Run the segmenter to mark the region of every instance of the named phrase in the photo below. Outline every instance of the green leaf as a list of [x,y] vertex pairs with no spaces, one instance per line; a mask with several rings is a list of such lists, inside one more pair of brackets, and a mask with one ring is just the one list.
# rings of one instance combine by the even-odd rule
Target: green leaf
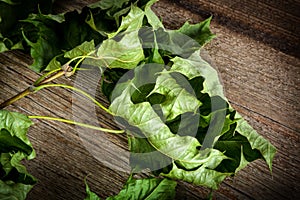
[[[107,198],[106,200],[116,200],[133,199],[137,199],[158,200],[156,199],[163,200],[170,200],[174,199],[175,195],[175,188],[177,184],[175,181],[167,179],[156,178],[134,179],[130,176],[123,188],[119,193],[118,195],[112,196]],[[86,191],[87,195],[85,199],[86,200],[100,200],[100,198],[95,193],[91,191],[85,179]]]
[[15,151],[19,151],[23,152],[28,155],[30,155],[33,149],[16,136],[12,136],[6,129],[1,129],[0,132],[0,152],[2,153],[6,153]]
[[[261,136],[256,133],[251,126],[250,126],[243,120],[238,120],[237,132],[246,137],[240,141],[237,141],[234,137],[233,140],[235,143],[231,143],[231,139],[227,138],[223,141],[222,137],[218,140],[216,148],[220,149],[222,151],[226,151],[225,155],[235,158],[235,162],[234,163],[229,160],[224,160],[226,171],[234,172],[236,168],[240,167],[241,157],[241,146],[245,147],[244,148],[244,153],[249,154],[254,153],[255,156],[247,157],[246,158],[249,162],[262,157],[251,149],[257,149],[261,153],[271,169],[271,163],[275,153],[275,148],[267,141]],[[183,74],[190,79],[190,80],[200,76],[204,78],[203,88],[202,93],[208,93],[211,97],[215,96],[219,96],[226,100],[223,94],[223,89],[218,79],[217,72],[207,63],[200,58],[199,52],[195,52],[190,58],[186,59],[176,57],[172,60],[174,63],[170,71],[175,71]],[[215,141],[224,131],[219,130],[219,134],[213,135],[216,137],[211,139]],[[221,142],[228,143],[225,148],[220,148]],[[241,118],[241,116],[237,114],[235,118],[237,119]],[[220,125],[220,119],[215,121]],[[226,119],[221,122],[226,124]],[[222,107],[219,107],[220,111],[222,112]],[[225,103],[223,108],[226,108]],[[233,153],[230,153],[232,148]],[[252,147],[250,149],[249,143]],[[220,116],[222,117],[222,113]]]
[[48,25],[54,22],[61,23],[65,21],[65,18],[64,13],[56,14],[58,15],[48,14],[40,14],[42,13],[36,14],[33,13],[29,14],[29,15],[25,21],[38,21],[42,22],[47,25]]
[[61,42],[60,47],[62,49],[66,50],[70,50],[87,41],[89,41],[94,40],[95,44],[102,42],[104,37],[99,32],[94,30],[86,21],[89,16],[91,11],[87,8],[85,7],[80,14],[77,11],[69,12],[64,15],[65,19],[65,21],[57,25],[57,33]]
[[[10,133],[12,137],[16,137],[26,144],[30,147],[32,148],[32,144],[30,142],[26,135],[28,129],[33,123],[28,117],[22,114],[14,112],[10,112],[5,110],[0,110],[0,130],[5,129]],[[28,154],[28,159],[31,159],[35,157],[35,150],[34,152],[33,148],[29,156]]]
[[[178,116],[186,112],[197,113],[199,106],[203,104],[192,94],[187,91],[186,88],[191,86],[184,77],[177,74],[170,74],[164,69],[158,77],[155,86],[153,90],[150,94],[154,93],[158,93],[166,96],[166,100],[161,105],[162,110],[165,117],[167,121],[172,120]],[[176,82],[178,80],[183,83],[184,87],[183,87]],[[174,75],[177,75],[177,80],[175,79]]]
[[35,27],[37,33],[37,37],[36,42],[31,41],[28,37],[25,32],[23,32],[23,36],[26,42],[31,48],[30,52],[31,56],[34,60],[33,64],[29,67],[32,69],[37,72],[41,72],[55,56],[61,53],[61,51],[59,48],[59,42],[53,29],[47,26],[43,23],[38,21],[34,21],[30,19],[28,19],[23,21],[29,23]]
[[243,168],[247,162],[245,161],[250,162],[260,158],[262,158],[262,156],[259,151],[252,149],[249,142],[246,137],[243,136],[236,132],[236,124],[233,125],[232,124],[230,130],[221,136],[215,144],[214,147],[215,148],[225,152],[224,154],[230,158],[232,159],[228,160],[224,160],[218,167],[218,170],[224,172],[229,172],[233,173],[238,171],[238,170]]
[[23,36],[25,40],[30,47],[31,55],[34,59],[34,63],[30,66],[36,71],[42,71],[46,68],[48,69],[53,69],[59,66],[55,57],[59,57],[64,51],[69,51],[65,57],[72,57],[72,54],[81,54],[80,51],[84,50],[88,51],[88,49],[82,49],[89,45],[87,41],[91,41],[94,40],[97,44],[103,40],[103,36],[92,29],[85,21],[91,11],[86,8],[79,14],[77,11],[56,15],[45,15],[41,14],[31,15],[25,20],[21,21],[26,24],[23,30]]
[[[17,0],[15,1],[5,1],[5,4],[2,0],[0,3],[0,36],[1,34],[0,50],[1,52],[10,50],[19,49],[24,49],[22,44],[23,40],[22,33],[22,29],[27,27],[23,27],[23,23],[22,20],[26,19],[30,13],[35,13],[40,12],[47,13],[51,10],[52,0]],[[33,66],[34,71],[40,71],[38,66],[34,65]],[[39,58],[39,63],[41,63],[44,58]],[[52,34],[46,35],[51,38]],[[15,2],[12,4],[6,4],[10,2]],[[47,57],[46,53],[42,55]],[[38,56],[34,52],[33,55]],[[51,54],[51,49],[49,49],[49,50]],[[32,27],[30,31],[31,34]],[[35,50],[37,47],[35,45]]]
[[162,23],[159,19],[157,15],[152,11],[151,6],[156,2],[158,1],[156,0],[151,0],[146,4],[145,9],[145,14],[147,18],[148,22],[154,29],[163,28],[164,28],[163,24]]
[[[252,149],[255,149],[259,151],[267,163],[270,170],[271,172],[272,170],[272,162],[276,152],[276,148],[268,141],[256,132],[244,119],[240,119],[237,124],[237,126],[236,131],[240,134],[247,138],[250,144]],[[241,115],[237,113],[236,114],[235,118],[241,118]]]
[[142,27],[144,17],[144,13],[139,7],[135,6],[131,6],[131,9],[127,16],[123,17],[122,20],[121,24],[117,31],[108,35],[109,38],[113,38],[114,37],[119,33],[124,30],[128,31],[127,32],[131,31],[135,31],[140,28]]
[[101,0],[103,1],[99,1],[93,4],[89,5],[90,8],[95,8],[99,7],[104,10],[114,10],[122,8],[124,4],[129,4],[127,3],[131,1],[129,0]]
[[130,152],[130,165],[134,172],[138,172],[141,170],[149,168],[152,171],[156,171],[162,169],[166,167],[172,163],[172,160],[168,157],[158,151],[152,146],[151,145],[146,138],[141,138],[138,136],[129,135],[128,138],[128,144]]
[[25,200],[28,192],[32,189],[33,186],[20,183],[15,183],[11,181],[5,181],[0,180],[0,199],[4,199],[11,200],[15,199],[20,200]]
[[89,41],[86,41],[69,51],[64,54],[64,57],[72,59],[73,58],[80,56],[87,55],[94,51],[95,51],[95,45],[93,40]]
[[174,162],[172,170],[168,173],[162,173],[163,176],[168,177],[174,179],[182,180],[196,185],[208,187],[212,189],[217,189],[219,184],[223,181],[226,177],[231,175],[231,173],[223,173],[210,169],[206,168],[205,165],[202,166],[197,169],[193,170],[187,170],[189,171],[179,168]]
[[137,199],[158,200],[156,199],[163,200],[170,200],[174,199],[175,195],[175,188],[177,184],[175,181],[167,179],[151,178],[147,178],[145,179],[132,179],[128,181],[118,195],[111,197],[107,198],[107,200],[116,200],[133,199]]
[[20,3],[21,2],[17,2],[13,0],[0,0],[0,2],[4,2],[11,5],[16,5]]
[[61,67],[61,64],[57,59],[61,57],[61,55],[57,55],[59,56],[55,56],[49,63],[44,70],[45,71],[52,71],[58,69],[62,68]]
[[236,168],[235,173],[236,173],[240,170],[247,166],[249,163],[245,158],[243,151],[243,146],[241,146],[241,154],[240,163],[238,167]]
[[10,50],[9,49],[2,40],[1,42],[0,40],[0,53],[3,52]]
[[[200,77],[204,78],[203,85],[197,87],[202,89],[201,94],[207,93],[210,97],[211,112],[208,131],[207,129],[207,134],[203,143],[203,147],[211,149],[216,140],[222,133],[222,128],[225,122],[227,106],[226,99],[224,96],[222,84],[220,82],[218,76],[217,71],[201,58],[200,54],[200,50],[196,51],[187,59],[179,57],[176,57],[171,60],[173,64],[170,71],[176,72],[180,73],[184,75],[190,80],[192,80]],[[217,100],[221,97],[222,101]],[[193,89],[199,92],[197,88]]]
[[[0,32],[3,36],[7,37],[16,33],[12,33],[13,29],[14,29],[18,26],[19,22],[19,20],[25,19],[30,13],[37,13],[40,11],[44,13],[48,13],[51,9],[52,5],[52,0],[1,0],[0,3]],[[18,43],[19,41],[15,42]]]
[[31,159],[35,157],[35,153],[33,149],[31,144],[26,135],[28,129],[32,124],[31,120],[24,115],[17,113],[4,110],[0,110],[0,177],[0,199],[25,199],[27,194],[36,182],[36,179],[28,173],[24,165],[21,164],[21,162],[24,158]]
[[184,75],[190,79],[190,80],[197,77],[201,77],[200,76],[204,78],[204,84],[203,82],[204,87],[202,91],[200,92],[204,93],[208,93],[211,97],[215,96],[219,96],[225,99],[223,92],[223,88],[219,80],[218,76],[217,71],[213,68],[205,61],[200,57],[200,52],[199,50],[195,52],[188,58],[186,59],[180,57],[176,57],[172,59],[172,60],[174,64],[172,66],[171,71],[178,72]]
[[134,2],[136,1],[126,0],[102,0],[90,5],[89,4],[89,8],[94,8],[92,9],[99,8],[106,11],[106,17],[110,19],[114,19],[116,22],[117,26],[119,26],[119,18],[127,13],[130,9],[130,2]]
[[[30,119],[27,118],[27,116],[17,113],[4,110],[0,110],[0,156],[1,164],[2,168],[5,172],[6,179],[9,179],[10,175],[14,181],[23,183],[34,184],[35,180],[32,176],[27,173],[26,168],[19,162],[25,158],[27,159],[31,159],[35,157],[35,152],[29,140],[26,135],[28,128],[33,124]],[[13,170],[16,169],[16,172]]]
[[124,34],[120,41],[116,41],[114,38],[105,40],[99,48],[97,54],[97,56],[103,60],[103,66],[110,68],[116,68],[131,69],[137,66],[139,62],[141,62],[144,58],[143,49],[138,37],[138,31],[132,31],[125,34]]
[[94,12],[94,14],[90,9],[90,12],[85,21],[92,29],[100,34],[105,37],[107,37],[107,34],[112,31],[116,29],[115,26],[115,22],[111,20],[106,19],[105,13],[103,12],[97,12],[99,13]]
[[188,22],[185,23],[178,31],[192,38],[198,42],[201,46],[204,46],[206,44],[216,36],[210,32],[210,24],[212,17],[210,17],[204,21],[197,24],[192,25]]
[[36,183],[36,179],[31,175],[28,173],[25,166],[21,164],[21,162],[26,156],[25,154],[21,152],[13,153],[9,152],[11,153],[1,153],[0,155],[1,167],[3,172],[4,172],[0,177],[1,180],[10,180],[15,182],[16,183],[21,183],[29,185],[33,185]]
[[[115,90],[122,93],[112,100],[110,107],[111,111],[117,116],[124,118],[130,125],[138,128],[146,137],[151,145],[157,150],[174,160],[178,161],[181,165],[187,169],[198,167],[207,161],[208,152],[199,151],[197,148],[201,146],[196,138],[189,136],[180,136],[172,133],[169,128],[161,119],[157,114],[152,107],[149,102],[144,102],[136,104],[133,104],[131,100],[131,96],[136,89],[133,85],[135,85],[135,79],[122,83],[118,84]],[[145,79],[145,77],[139,75],[139,73],[144,74],[142,66],[140,66],[135,69],[135,78],[138,77]],[[226,158],[222,153],[216,150],[220,157],[224,159]]]
[[[6,38],[6,43],[4,40],[0,42],[0,48],[1,52],[22,47],[20,42],[24,39],[28,46],[30,47],[31,55],[34,59],[34,62],[31,67],[35,71],[39,72],[43,70],[55,56],[60,55],[63,51],[72,49],[86,41],[94,40],[96,44],[100,43],[109,32],[116,31],[118,22],[120,17],[126,15],[130,9],[131,5],[131,1],[127,0],[119,1],[101,1],[83,9],[81,13],[75,11],[56,15],[50,14],[35,14],[38,10],[38,3],[42,13],[48,13],[47,8],[51,8],[51,0],[44,1],[34,0],[36,1],[27,0],[22,1],[15,1],[17,5],[12,5],[6,4],[11,1],[4,2],[0,2],[0,9],[4,11],[0,13],[0,29],[1,38]],[[19,29],[22,25],[23,30]],[[136,3],[136,1],[132,1],[132,3]],[[24,22],[28,24],[24,26]]]
[[144,48],[156,48],[160,50],[160,52],[164,52],[164,56],[174,57],[174,55],[178,55],[182,57],[187,58],[191,56],[194,52],[200,49],[200,45],[194,40],[187,36],[179,32],[172,30],[166,30],[162,27],[157,29],[153,29],[152,27],[144,27],[141,29],[139,34]]
[[86,180],[85,178],[85,183],[87,196],[86,196],[84,200],[100,200],[100,199],[97,195],[97,194],[91,191],[86,181]]

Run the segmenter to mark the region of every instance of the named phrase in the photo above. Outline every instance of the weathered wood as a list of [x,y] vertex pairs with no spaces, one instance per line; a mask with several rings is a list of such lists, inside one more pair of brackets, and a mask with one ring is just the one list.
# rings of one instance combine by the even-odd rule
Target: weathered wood
[[284,1],[280,0],[265,1],[245,0],[230,0],[225,3],[221,0],[192,0],[188,1],[178,0],[173,0],[177,5],[185,8],[198,15],[207,17],[211,15],[215,16],[215,20],[220,24],[237,32],[244,34],[257,40],[260,40],[269,45],[286,53],[300,57],[300,16],[299,12],[300,8],[300,2],[293,0]]
[[[274,160],[272,176],[263,161],[256,161],[240,172],[234,179],[228,178],[215,193],[216,199],[295,199],[300,193],[299,187],[300,182],[299,169],[300,162],[299,153],[300,110],[299,106],[300,66],[300,60],[292,56],[296,52],[289,53],[265,40],[267,32],[262,27],[268,26],[282,34],[284,38],[289,37],[296,41],[295,34],[291,29],[283,31],[282,26],[276,30],[275,24],[285,16],[292,16],[290,21],[285,21],[289,28],[299,16],[293,9],[285,6],[276,8],[280,14],[274,14],[273,18],[267,19],[268,10],[265,8],[275,9],[274,4],[260,2],[257,7],[259,13],[252,11],[256,1],[249,0],[249,7],[239,5],[234,1],[230,1],[224,5],[217,1],[190,1],[190,3],[181,3],[184,1],[170,1],[162,0],[154,6],[155,12],[161,16],[165,24],[170,28],[177,28],[187,20],[194,22],[200,21],[203,17],[203,13],[217,13],[212,24],[212,30],[218,36],[212,43],[205,47],[219,71],[224,84],[226,95],[234,108],[240,112],[259,133],[271,141],[279,151]],[[83,179],[87,174],[91,174],[88,179],[92,189],[103,198],[116,193],[120,190],[128,175],[126,164],[126,153],[122,153],[120,157],[115,158],[112,152],[126,150],[127,146],[125,137],[112,135],[86,130],[87,135],[82,135],[76,127],[55,122],[35,120],[35,125],[30,129],[29,136],[37,152],[37,158],[26,163],[30,172],[39,179],[39,182],[29,195],[28,199],[84,199],[85,193]],[[40,115],[53,116],[72,119],[76,110],[82,113],[81,118],[92,124],[100,122],[102,127],[118,128],[111,117],[97,108],[98,120],[88,118],[91,114],[77,98],[72,98],[73,92],[59,88],[53,88],[40,91],[17,102],[6,109],[22,112],[31,115]],[[5,53],[0,55],[0,102],[23,90],[39,76],[26,67],[31,63],[30,57],[18,51]],[[202,199],[209,193],[207,189],[180,182],[177,189],[177,199]],[[95,157],[106,151],[108,157],[119,160],[123,165],[119,169],[111,168]],[[90,1],[58,1],[60,10],[71,10],[67,2],[72,2],[72,8],[78,9]],[[73,79],[60,78],[57,83],[73,84],[78,82]],[[253,33],[262,34],[261,38],[252,36],[241,31],[250,27]],[[110,142],[111,147],[107,148],[101,138],[105,136]],[[236,15],[229,15],[232,10],[238,13],[242,13],[242,17],[237,20]],[[96,99],[107,105],[104,97],[98,94]],[[224,16],[231,17],[227,23],[221,23]],[[88,82],[82,82],[81,86],[86,87]],[[200,5],[203,12],[196,12]],[[240,26],[236,26],[239,20],[243,22]],[[295,1],[290,1],[294,5],[300,5]],[[251,20],[247,22],[247,15]],[[276,1],[278,6],[281,1]],[[74,105],[78,105],[74,111]],[[275,33],[273,40],[277,37]]]

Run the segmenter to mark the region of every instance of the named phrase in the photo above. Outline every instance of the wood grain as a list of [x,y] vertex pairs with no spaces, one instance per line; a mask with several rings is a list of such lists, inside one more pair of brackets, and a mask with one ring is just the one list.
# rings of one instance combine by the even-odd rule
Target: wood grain
[[[295,199],[300,195],[299,156],[300,109],[299,105],[300,69],[300,60],[294,55],[296,51],[287,46],[283,48],[271,44],[276,38],[281,37],[285,40],[289,39],[297,44],[299,26],[293,28],[293,24],[297,22],[300,14],[293,9],[299,5],[299,1],[288,1],[290,6],[282,1],[269,1],[259,2],[252,0],[239,3],[233,0],[229,1],[225,5],[218,1],[172,1],[162,0],[154,6],[155,12],[162,17],[166,26],[170,28],[178,28],[187,20],[198,22],[208,13],[216,14],[212,23],[212,30],[218,37],[205,48],[219,72],[223,82],[226,94],[233,107],[238,110],[257,131],[275,145],[278,151],[274,160],[272,176],[263,161],[259,160],[252,163],[243,170],[234,178],[227,178],[213,197],[217,199]],[[87,130],[82,130],[77,127],[49,121],[35,120],[35,125],[29,130],[29,136],[37,152],[37,158],[25,163],[31,173],[39,179],[38,183],[28,196],[29,200],[46,199],[83,199],[85,195],[83,180],[86,175],[91,174],[88,179],[92,189],[103,198],[119,192],[128,175],[127,156],[126,151],[127,145],[125,136],[118,136]],[[31,115],[45,115],[72,119],[75,113],[81,113],[80,119],[92,124],[100,123],[102,127],[118,128],[111,117],[97,108],[97,119],[91,119],[90,109],[84,107],[89,103],[70,91],[59,88],[53,88],[44,90],[18,101],[7,109]],[[26,67],[32,62],[29,56],[18,51],[0,54],[0,102],[23,90],[39,76]],[[179,182],[176,199],[204,199],[209,191],[202,187],[197,187],[183,182]],[[72,1],[72,7],[67,0],[58,2],[57,11],[79,9],[91,1]],[[54,82],[72,85],[79,82],[75,79],[62,78]],[[81,79],[78,85],[89,91],[88,84],[89,80]],[[120,164],[114,169],[102,160],[109,159]],[[105,98],[98,93],[96,99],[107,105]],[[272,17],[268,17],[270,9],[278,11]],[[270,40],[267,36],[269,29],[275,33]],[[227,16],[227,22],[223,23],[222,18]],[[103,137],[109,142],[104,144]],[[252,33],[261,36],[255,38]],[[115,153],[121,154],[116,159]],[[242,30],[250,30],[249,34]]]
[[232,0],[224,2],[223,0],[192,0],[188,1],[176,0],[172,0],[179,6],[184,7],[194,13],[199,15],[208,17],[210,15],[215,16],[215,21],[222,25],[235,31],[261,41],[288,54],[300,57],[300,2],[293,0],[284,1],[280,0],[260,1],[250,0]]

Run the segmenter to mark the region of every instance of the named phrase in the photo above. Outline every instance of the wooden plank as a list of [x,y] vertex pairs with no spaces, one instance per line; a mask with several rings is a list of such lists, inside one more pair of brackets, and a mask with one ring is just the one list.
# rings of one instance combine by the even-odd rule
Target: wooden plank
[[300,11],[300,2],[293,0],[284,1],[280,0],[265,1],[247,0],[230,0],[225,3],[221,0],[194,0],[186,1],[178,0],[168,1],[170,2],[174,2],[178,5],[185,8],[195,14],[208,17],[209,15],[213,15],[218,23],[231,29],[268,44],[275,48],[292,55],[299,57],[300,55]]
[[[222,6],[219,1],[212,2],[208,1],[201,4],[207,13],[218,11],[211,4],[217,4],[218,9],[225,8],[219,12],[224,15],[217,15],[212,24],[212,29],[219,37],[205,48],[219,71],[224,84],[226,95],[232,104],[250,123],[261,134],[272,142],[277,147],[278,152],[274,160],[273,172],[271,176],[266,165],[261,161],[256,161],[240,172],[234,179],[228,177],[215,194],[215,198],[220,199],[295,199],[300,193],[298,186],[300,182],[299,171],[299,111],[299,59],[269,46],[264,40],[257,41],[256,38],[240,32],[241,28],[229,24],[220,23],[223,16],[233,8],[237,11],[244,8],[234,7],[236,1],[231,1],[226,5]],[[37,158],[26,163],[30,172],[39,179],[39,183],[31,192],[28,199],[83,199],[85,194],[83,180],[84,176],[90,173],[89,182],[92,188],[103,198],[116,193],[120,190],[129,173],[123,168],[127,158],[125,153],[118,157],[121,168],[112,168],[98,159],[97,151],[106,152],[108,157],[116,159],[115,155],[110,153],[117,149],[121,152],[127,148],[125,137],[104,135],[110,142],[111,148],[103,149],[100,133],[87,131],[86,137],[79,133],[77,127],[54,122],[35,120],[35,125],[30,129],[29,136],[37,152]],[[57,88],[49,90],[43,90],[16,103],[6,109],[22,112],[31,115],[47,115],[72,119],[74,113],[72,105],[82,103],[77,99],[72,98],[73,92]],[[31,63],[29,56],[18,51],[0,54],[0,102],[23,90],[39,76],[25,67]],[[194,8],[170,1],[163,0],[154,6],[155,12],[162,16],[165,24],[169,27],[177,28],[189,18],[193,23],[203,19],[203,15],[195,11],[199,2],[193,2]],[[196,187],[190,184],[179,182],[176,199],[203,199],[210,191],[201,187]],[[90,113],[84,106],[75,107],[82,113],[82,118],[93,124],[100,122],[103,127],[117,128],[112,118],[97,108],[99,120],[89,119]],[[80,9],[87,1],[72,1],[72,8]],[[54,82],[73,85],[76,80],[62,78]],[[69,1],[59,1],[61,10],[70,10]],[[103,96],[97,94],[97,99],[107,105]],[[276,20],[270,19],[268,23],[274,24]],[[292,15],[298,17],[293,11],[287,11]],[[87,85],[83,81],[82,88]],[[267,1],[264,6],[270,5]],[[254,29],[257,34],[260,30]]]

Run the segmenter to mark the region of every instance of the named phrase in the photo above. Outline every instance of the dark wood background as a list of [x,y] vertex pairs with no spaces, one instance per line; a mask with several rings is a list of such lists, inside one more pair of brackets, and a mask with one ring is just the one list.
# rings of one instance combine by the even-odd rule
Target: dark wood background
[[[187,20],[197,22],[213,14],[212,30],[218,37],[205,47],[219,72],[225,88],[226,95],[234,108],[240,112],[255,129],[272,143],[279,150],[274,159],[273,174],[269,172],[265,163],[260,160],[250,164],[233,178],[226,179],[214,194],[214,198],[219,199],[296,199],[300,197],[299,153],[300,111],[300,95],[299,91],[300,83],[299,36],[300,30],[300,2],[295,0],[270,0],[266,1],[246,0],[208,0],[204,1],[200,0],[183,1],[179,0],[161,0],[153,8],[158,15],[162,17],[164,24],[169,28],[178,28]],[[28,196],[28,200],[77,199],[82,199],[86,196],[83,180],[86,175],[91,174],[88,179],[92,189],[103,198],[118,193],[128,176],[128,170],[126,153],[122,153],[127,149],[126,138],[99,133],[79,134],[76,127],[55,122],[35,120],[35,125],[29,130],[29,136],[37,153],[36,159],[25,163],[29,170],[39,181]],[[72,92],[62,89],[55,88],[44,90],[25,98],[6,109],[32,115],[45,115],[73,119],[72,107],[78,101],[72,97]],[[32,62],[29,55],[16,51],[0,54],[0,102],[6,99],[28,87],[38,76],[26,67]],[[204,199],[209,191],[204,188],[185,183],[179,182],[177,189],[177,199]],[[54,5],[57,12],[79,9],[94,0],[61,0]],[[95,110],[103,127],[117,128],[114,124],[113,119],[99,110]],[[95,156],[96,152],[101,152],[116,161],[124,165],[119,169],[108,166],[106,162],[101,162],[101,153]],[[54,82],[59,83],[73,84],[75,79],[62,78]],[[91,123],[88,112],[83,110],[82,118]],[[105,104],[107,103],[102,96],[98,94],[97,99]],[[108,147],[101,141],[101,137],[109,140]]]

